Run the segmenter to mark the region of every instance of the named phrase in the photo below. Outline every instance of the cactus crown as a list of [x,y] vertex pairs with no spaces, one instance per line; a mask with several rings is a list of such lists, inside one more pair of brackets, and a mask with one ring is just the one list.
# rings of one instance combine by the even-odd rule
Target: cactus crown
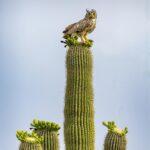
[[67,35],[64,37],[65,41],[60,41],[65,44],[65,48],[67,46],[71,47],[70,46],[74,45],[75,46],[82,45],[89,48],[90,47],[92,47],[93,43],[93,41],[89,39],[86,40],[85,43],[82,43],[78,41],[78,36],[73,36],[73,37],[69,35]]
[[29,133],[26,131],[20,130],[16,132],[16,136],[18,139],[19,140],[22,142],[33,143],[34,144],[38,144],[43,142],[43,137],[39,137],[35,132]]
[[114,121],[110,121],[112,122],[103,122],[102,124],[108,128],[108,132],[112,132],[122,136],[125,136],[128,132],[128,128],[126,127],[123,129],[118,128]]
[[60,128],[61,127],[57,124],[52,122],[45,121],[34,119],[32,123],[31,124],[32,128],[30,129],[37,130],[43,130],[54,131],[58,131]]

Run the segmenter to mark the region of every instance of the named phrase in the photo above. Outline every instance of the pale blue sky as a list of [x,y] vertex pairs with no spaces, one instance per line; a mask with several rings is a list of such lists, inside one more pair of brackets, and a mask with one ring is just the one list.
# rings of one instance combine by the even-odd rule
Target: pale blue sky
[[[115,120],[120,127],[129,126],[128,143],[128,150],[146,150],[150,149],[150,145],[149,141],[150,137],[150,107],[149,94],[150,82],[149,75],[150,77],[149,64],[150,54],[149,50],[150,46],[148,25],[149,27],[149,2],[145,0],[78,0],[74,1],[64,0],[59,1],[45,0],[0,0],[0,91],[0,150],[17,150],[19,143],[15,136],[16,129],[23,129],[27,130],[31,121],[35,118],[44,119],[56,122],[63,126],[63,116],[65,81],[65,58],[66,50],[60,42],[62,35],[62,30],[69,24],[79,20],[84,16],[86,8],[94,8],[98,11],[97,28],[89,37],[95,41],[92,49],[94,58],[94,79],[95,101],[95,115],[96,137],[96,150],[102,150],[104,137],[106,133],[106,129],[100,124],[104,120]],[[63,127],[62,127],[60,136],[61,150],[64,150],[63,135]]]

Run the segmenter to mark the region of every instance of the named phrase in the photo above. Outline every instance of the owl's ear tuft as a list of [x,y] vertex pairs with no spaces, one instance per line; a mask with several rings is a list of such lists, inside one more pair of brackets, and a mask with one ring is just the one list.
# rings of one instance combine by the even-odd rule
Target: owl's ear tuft
[[93,9],[90,11],[97,12],[95,11],[97,10]]
[[88,14],[90,12],[87,8],[86,11]]

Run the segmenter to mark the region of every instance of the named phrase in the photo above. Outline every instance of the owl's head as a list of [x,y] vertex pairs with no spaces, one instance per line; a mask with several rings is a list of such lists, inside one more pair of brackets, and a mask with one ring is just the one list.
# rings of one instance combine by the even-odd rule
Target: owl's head
[[85,18],[90,19],[96,19],[97,18],[97,14],[96,10],[92,9],[93,10],[87,10],[86,8],[86,13]]

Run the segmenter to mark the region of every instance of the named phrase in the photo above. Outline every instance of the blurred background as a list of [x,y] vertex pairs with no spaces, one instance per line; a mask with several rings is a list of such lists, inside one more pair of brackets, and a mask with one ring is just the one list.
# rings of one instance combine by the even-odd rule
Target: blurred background
[[31,121],[35,118],[53,121],[62,125],[60,136],[60,140],[61,150],[64,150],[63,125],[63,114],[65,87],[65,60],[66,50],[60,42],[62,39],[62,32],[67,25],[83,18],[85,14],[85,9],[96,9],[98,14],[97,23],[97,28],[89,37],[94,40],[94,45],[92,48],[94,60],[94,80],[93,80],[95,95],[95,116],[96,138],[96,150],[102,150],[104,138],[107,130],[100,123],[105,120],[114,120],[121,128],[128,126],[129,130],[128,137],[128,150],[146,150],[150,149],[150,99],[150,77],[150,41],[149,18],[150,10],[149,8],[150,4],[148,0],[78,0],[74,1],[64,0],[59,1],[47,0],[0,0],[0,140],[1,150],[17,150],[19,145],[15,135],[17,129],[21,129],[28,130]]

